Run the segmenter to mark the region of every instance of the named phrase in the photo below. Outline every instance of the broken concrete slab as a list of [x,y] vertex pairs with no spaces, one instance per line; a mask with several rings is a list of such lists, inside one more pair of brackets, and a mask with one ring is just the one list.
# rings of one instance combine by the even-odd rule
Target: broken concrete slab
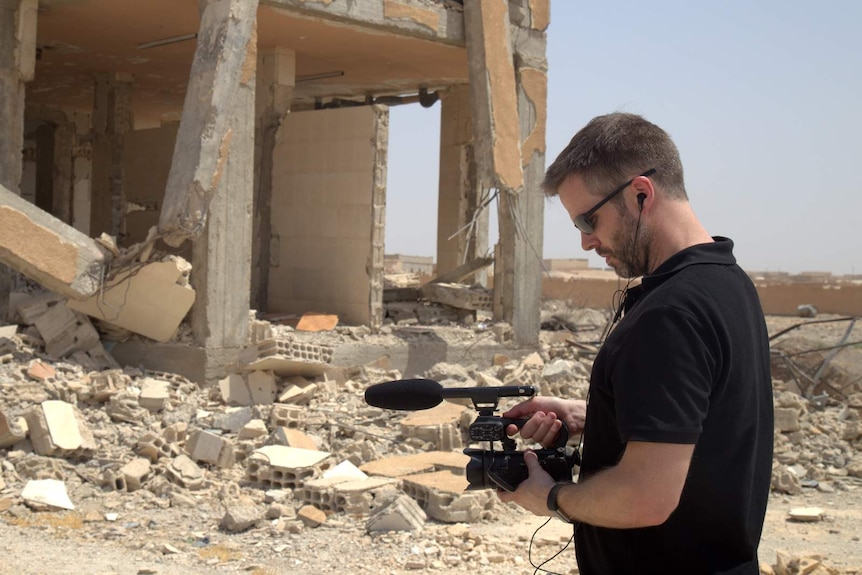
[[371,533],[389,531],[421,531],[427,518],[426,514],[415,500],[406,495],[400,495],[391,502],[372,513],[366,522],[366,532]]
[[436,470],[447,470],[463,474],[469,459],[467,455],[457,452],[432,451],[406,455],[390,456],[366,463],[360,466],[360,470],[371,476],[400,477]]
[[192,490],[197,490],[201,489],[205,486],[205,482],[203,472],[200,468],[191,458],[184,454],[182,454],[172,460],[166,471],[166,476],[170,481],[187,489]]
[[91,238],[0,185],[0,220],[3,224],[0,228],[0,261],[58,294],[72,298],[86,298],[96,293],[110,258]]
[[333,351],[331,347],[296,341],[270,339],[261,341],[242,350],[237,358],[237,367],[250,371],[270,371],[279,376],[284,377],[298,375],[313,377],[325,374],[332,360]]
[[52,508],[57,508],[70,510],[74,510],[75,507],[68,495],[64,482],[56,479],[43,479],[41,480],[32,480],[28,481],[21,493],[22,499],[29,505],[37,509]]
[[247,383],[250,395],[251,405],[268,405],[274,402],[277,390],[277,384],[276,379],[273,373],[268,371],[253,371],[247,375]]
[[487,517],[496,505],[497,495],[490,490],[465,491],[468,486],[466,477],[454,474],[450,470],[413,475],[402,478],[402,487],[405,493],[416,499],[429,516],[440,521],[452,523],[476,521]]
[[248,478],[254,481],[277,488],[290,489],[295,489],[302,486],[305,481],[314,477],[327,467],[328,452],[324,452],[277,445],[269,445],[256,450],[249,456],[246,470]]
[[334,467],[324,472],[322,476],[324,479],[331,478],[341,478],[354,481],[363,481],[368,479],[368,476],[348,460],[346,460],[341,462]]
[[337,324],[339,319],[337,315],[312,313],[305,313],[300,318],[295,328],[298,331],[312,332],[327,331],[334,329]]
[[30,438],[35,451],[41,455],[71,458],[88,458],[93,456],[97,448],[94,438],[87,425],[84,417],[76,407],[69,403],[58,400],[48,400],[33,408],[28,412],[26,417],[30,432]]
[[268,441],[268,444],[281,445],[317,451],[318,447],[313,439],[303,432],[297,429],[282,426],[276,428],[271,435]]
[[481,288],[473,288],[463,285],[444,283],[426,283],[420,289],[421,296],[429,300],[461,309],[491,311],[493,310],[493,293],[489,290]]
[[73,309],[157,341],[164,342],[170,340],[195,301],[195,291],[184,283],[189,264],[180,258],[174,258],[167,261],[156,262],[120,272],[110,281],[101,292],[83,301],[70,301],[68,306]]

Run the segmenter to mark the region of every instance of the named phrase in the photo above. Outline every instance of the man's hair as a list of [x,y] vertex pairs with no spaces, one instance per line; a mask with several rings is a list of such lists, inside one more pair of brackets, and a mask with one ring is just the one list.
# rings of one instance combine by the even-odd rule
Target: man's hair
[[686,200],[687,196],[684,185],[683,170],[678,150],[668,134],[656,125],[635,114],[613,113],[594,118],[576,134],[546,172],[542,187],[547,195],[556,197],[559,188],[567,178],[576,174],[580,176],[588,190],[594,194],[606,194],[629,179],[654,167],[657,171],[651,178],[668,197]]

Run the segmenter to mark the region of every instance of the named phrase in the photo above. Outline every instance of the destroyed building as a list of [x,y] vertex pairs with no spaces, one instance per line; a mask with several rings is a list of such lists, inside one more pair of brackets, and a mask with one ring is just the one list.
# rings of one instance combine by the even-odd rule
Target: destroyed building
[[[514,343],[533,346],[538,342],[543,199],[539,186],[544,166],[547,83],[546,36],[550,0],[363,0],[358,2],[286,0],[153,0],[143,3],[109,0],[1,0],[0,11],[0,317],[5,317],[18,273],[77,303],[77,311],[116,322],[121,314],[138,334],[143,321],[153,344],[129,350],[150,368],[166,368],[180,356],[197,381],[214,381],[248,339],[248,312],[335,313],[343,324],[378,328],[382,325],[388,118],[390,105],[441,106],[436,271],[440,275],[493,253],[493,318],[511,324]],[[187,309],[194,345],[172,346],[161,333]],[[152,252],[179,255],[191,263],[190,285],[177,287],[177,278],[189,271],[175,261],[152,269]],[[489,247],[487,209],[497,197],[500,243]]]

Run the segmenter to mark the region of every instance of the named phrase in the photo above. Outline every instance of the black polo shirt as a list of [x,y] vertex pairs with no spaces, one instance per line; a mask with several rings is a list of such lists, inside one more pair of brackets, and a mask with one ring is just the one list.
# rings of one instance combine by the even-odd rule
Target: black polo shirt
[[715,243],[696,245],[674,255],[627,294],[624,315],[599,352],[592,369],[580,480],[619,462],[628,440],[696,445],[679,505],[664,524],[651,528],[611,529],[582,524],[576,527],[576,550],[581,574],[708,573],[759,574],[757,548],[760,539],[770,486],[773,442],[773,414],[768,335],[755,286],[734,259],[731,240],[717,237]]

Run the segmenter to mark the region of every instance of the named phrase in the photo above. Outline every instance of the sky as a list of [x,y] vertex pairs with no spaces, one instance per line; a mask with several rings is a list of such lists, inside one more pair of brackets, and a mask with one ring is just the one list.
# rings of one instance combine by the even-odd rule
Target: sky
[[[551,24],[548,30],[548,107],[546,167],[553,161],[575,133],[593,117],[615,111],[637,113],[668,131],[680,151],[690,203],[708,232],[734,239],[737,261],[748,271],[828,271],[837,274],[862,274],[862,33],[862,1],[854,0],[675,0],[586,2],[573,0],[551,0]],[[430,256],[436,253],[440,103],[429,109],[415,105],[391,107],[385,252]],[[556,198],[546,202],[543,258],[588,258],[592,267],[604,267],[604,259],[580,248],[580,236]],[[496,205],[491,207],[490,245],[497,239]]]

